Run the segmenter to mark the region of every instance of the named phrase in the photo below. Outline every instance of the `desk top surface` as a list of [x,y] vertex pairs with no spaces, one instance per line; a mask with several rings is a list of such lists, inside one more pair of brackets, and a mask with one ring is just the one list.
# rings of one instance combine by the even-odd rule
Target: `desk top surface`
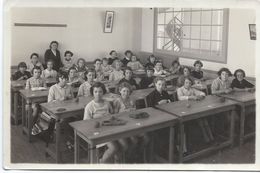
[[161,110],[163,110],[167,112],[169,112],[180,117],[183,117],[200,113],[208,111],[211,111],[215,109],[220,109],[224,107],[230,106],[234,106],[236,103],[235,101],[229,100],[228,99],[223,102],[220,101],[220,97],[211,95],[207,96],[202,100],[200,101],[188,101],[188,100],[173,102],[166,104],[157,105],[156,107]]
[[[83,97],[79,97],[78,96],[79,100],[78,102],[75,101],[76,99],[67,100],[63,101],[55,101],[47,103],[42,103],[41,106],[43,109],[44,110],[55,115],[60,115],[65,113],[78,111],[83,110],[84,110],[85,106],[92,100],[93,100],[93,97],[89,97],[81,96]],[[109,94],[105,94],[104,97],[105,100],[110,101],[114,100],[114,99],[119,97],[119,95],[111,93],[107,93]],[[66,110],[62,111],[59,111],[60,108],[64,108]]]
[[236,92],[232,92],[231,94],[221,94],[220,96],[230,99],[234,100],[238,102],[241,102],[245,103],[243,102],[254,101],[255,99],[255,92],[241,91],[242,92],[238,91],[234,91]]
[[[140,131],[139,135],[140,134],[145,133],[145,130],[153,126],[158,126],[158,129],[162,123],[169,123],[173,125],[178,119],[178,117],[169,114],[156,109],[149,107],[151,108],[145,108],[130,112],[125,112],[112,115],[126,121],[126,125],[110,126],[101,126],[97,128],[94,126],[98,123],[100,123],[104,120],[107,120],[111,118],[112,114],[101,118],[86,120],[79,121],[70,123],[71,126],[77,131],[89,139],[92,140],[118,134],[130,133],[135,130]],[[151,115],[147,118],[139,119],[134,119],[129,117],[129,115],[134,113],[138,113],[141,112],[145,112]],[[121,136],[119,137],[123,137],[125,136]]]

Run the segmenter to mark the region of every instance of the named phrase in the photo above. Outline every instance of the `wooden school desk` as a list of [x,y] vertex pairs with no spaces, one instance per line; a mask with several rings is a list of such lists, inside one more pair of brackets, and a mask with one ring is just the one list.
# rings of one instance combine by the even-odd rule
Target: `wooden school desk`
[[134,100],[144,100],[145,104],[145,107],[148,107],[147,98],[147,96],[155,89],[153,88],[146,88],[148,89],[143,89],[135,90],[131,93],[130,98]]
[[221,94],[220,96],[224,97],[228,99],[234,100],[234,101],[238,102],[238,104],[241,110],[240,113],[240,145],[242,145],[244,140],[255,135],[255,132],[250,133],[245,135],[244,133],[245,123],[246,112],[251,112],[256,111],[255,108],[256,103],[255,102],[255,92],[249,92],[243,91],[245,92],[234,92],[230,94]]
[[[20,118],[19,116],[18,109],[18,104],[19,90],[24,89],[26,84],[26,80],[21,80],[19,81],[11,81],[11,95],[13,99],[13,108],[10,110],[12,110],[11,115],[14,119],[14,124],[17,125]],[[47,86],[50,86],[56,83],[56,78],[47,78],[46,81]]]
[[11,81],[11,97],[12,103],[11,116],[14,120],[14,124],[17,125],[19,120],[20,118],[21,120],[21,116],[19,116],[18,111],[18,104],[19,94],[19,90],[23,89],[25,87],[26,81],[27,80],[22,80],[20,81]]
[[[31,137],[32,121],[32,104],[35,103],[40,103],[47,102],[49,89],[48,87],[46,90],[37,91],[33,91],[30,89],[24,89],[20,90],[20,94],[22,98],[22,119],[23,133],[25,133],[28,137],[29,143],[31,140],[32,135]],[[74,95],[78,90],[78,88],[73,88]],[[26,111],[26,107],[28,107],[28,111]]]
[[[61,145],[61,120],[72,117],[81,116],[83,117],[84,113],[85,106],[92,100],[93,100],[93,97],[89,97],[81,96],[83,97],[79,97],[79,101],[75,103],[75,99],[63,101],[56,101],[47,103],[43,103],[39,105],[41,106],[43,112],[45,112],[53,118],[55,119],[56,123],[56,134],[55,145],[54,149],[51,147],[46,148],[46,152],[56,160],[56,164],[61,162],[61,152],[62,152],[60,147]],[[111,101],[118,97],[118,95],[111,93],[104,95],[104,99],[108,101]],[[62,111],[58,111],[59,108],[64,108],[67,110]]]
[[164,128],[169,127],[170,131],[169,136],[170,140],[169,141],[169,163],[172,163],[174,158],[174,126],[177,122],[178,118],[167,113],[153,108],[144,108],[131,112],[132,113],[142,112],[146,112],[150,115],[149,118],[139,119],[133,119],[129,117],[130,111],[113,115],[128,122],[125,125],[115,126],[102,126],[98,128],[95,128],[95,124],[98,122],[109,119],[110,116],[102,117],[102,118],[86,120],[74,122],[70,123],[74,130],[75,143],[74,146],[74,162],[78,164],[79,158],[79,138],[81,138],[89,144],[90,152],[90,163],[96,163],[98,162],[97,158],[97,154],[96,145],[111,141],[129,137],[153,131]]
[[[227,100],[224,102],[220,102],[220,98],[216,96],[210,95],[206,96],[204,100],[200,101],[182,101],[172,102],[167,104],[157,105],[156,108],[159,108],[158,109],[179,117],[180,123],[180,145],[179,158],[179,162],[183,162],[194,158],[204,154],[210,151],[225,147],[226,146],[231,145],[233,144],[234,128],[234,124],[235,108],[236,102],[231,100]],[[226,141],[217,146],[212,146],[210,147],[189,155],[185,156],[183,156],[184,135],[184,127],[186,122],[189,121],[194,120],[208,116],[215,115],[224,112],[228,112],[231,118],[230,124],[229,139]],[[188,102],[190,105],[190,107],[187,107]]]

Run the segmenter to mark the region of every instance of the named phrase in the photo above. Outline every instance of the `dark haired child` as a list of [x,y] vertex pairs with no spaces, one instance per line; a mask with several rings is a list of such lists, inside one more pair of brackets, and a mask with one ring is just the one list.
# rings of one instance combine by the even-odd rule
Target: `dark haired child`
[[249,82],[245,79],[245,75],[246,77],[244,70],[240,69],[237,69],[234,73],[234,77],[236,77],[232,80],[231,87],[231,88],[235,90],[236,91],[248,91],[253,90],[254,86],[254,85]]
[[73,53],[72,52],[67,50],[66,52],[65,50],[63,64],[63,68],[62,69],[67,72],[68,72],[69,68],[73,67],[74,65],[74,60],[72,59],[73,55]]
[[132,51],[128,50],[126,51],[125,52],[125,56],[122,61],[122,66],[124,67],[128,66],[127,65],[131,60],[132,55],[133,55]]
[[194,80],[192,76],[191,75],[191,71],[189,67],[185,66],[184,66],[181,71],[181,75],[178,77],[177,81],[177,85],[178,87],[182,87],[184,84],[185,78],[189,77],[190,78],[193,80]]
[[163,65],[162,61],[159,61],[159,60],[155,62],[154,71],[154,76],[165,77],[170,73],[168,72],[167,71],[163,69]]
[[116,51],[115,50],[111,50],[109,54],[110,57],[108,59],[108,64],[111,65],[113,64],[114,60],[118,59],[118,55]]
[[122,64],[120,60],[115,60],[113,63],[113,67],[114,67],[113,71],[110,73],[109,77],[109,81],[119,81],[124,78],[124,73],[121,69]]
[[31,73],[32,73],[33,68],[36,66],[40,67],[40,68],[43,72],[44,69],[42,64],[39,60],[39,55],[36,53],[32,53],[30,57],[30,61],[31,60],[29,64],[28,63],[28,68]]
[[[110,114],[114,112],[113,111],[111,104],[107,101],[103,99],[103,95],[106,93],[106,89],[104,84],[100,82],[96,82],[90,89],[90,94],[95,98],[87,104],[85,108],[84,117],[83,119],[85,120],[99,118]],[[97,145],[96,147],[99,148],[105,146],[107,146],[107,148],[102,157],[100,160],[101,163],[112,163],[113,158],[119,151],[119,147],[118,141],[111,141],[109,142]]]
[[127,67],[123,70],[124,74],[124,78],[119,81],[119,84],[125,82],[126,82],[131,85],[132,89],[133,90],[138,89],[138,86],[134,78],[133,77],[133,72],[131,68],[129,67]]
[[232,92],[231,83],[229,79],[230,76],[232,75],[229,69],[227,68],[222,68],[217,72],[218,76],[212,83],[211,88],[212,94],[225,94],[223,93],[227,94],[231,92]]
[[174,60],[171,65],[171,66],[169,70],[171,74],[174,74],[179,75],[181,72],[181,68],[180,64],[178,60]]
[[104,75],[105,80],[106,79],[110,79],[109,78],[110,73],[113,71],[113,67],[112,69],[111,65],[108,64],[108,59],[107,58],[103,58],[102,61],[101,68]]
[[191,73],[191,76],[195,78],[196,79],[203,80],[203,71],[201,71],[202,66],[203,68],[203,63],[200,61],[198,60],[194,62],[194,69]]
[[156,58],[153,54],[148,57],[148,61],[145,66],[145,68],[151,67],[149,68],[154,68],[156,60]]
[[147,69],[146,67],[146,76],[141,79],[140,84],[140,88],[143,89],[150,88],[154,86],[154,83],[153,82],[155,78],[155,76],[153,76],[154,70],[152,67],[148,67]]
[[94,65],[96,73],[96,81],[103,81],[104,80],[104,76],[101,65],[102,63],[101,59],[97,59],[94,61]]
[[90,91],[91,86],[94,84],[94,80],[96,77],[96,73],[94,69],[91,69],[87,70],[84,74],[85,78],[85,82],[80,85],[78,92],[78,97],[81,96],[91,96]]
[[31,73],[27,71],[26,72],[27,66],[25,62],[20,62],[18,65],[18,71],[15,72],[12,76],[12,80],[19,80],[17,81],[22,80],[26,80],[31,77]]
[[138,61],[136,55],[132,55],[131,60],[131,61],[127,63],[127,67],[132,67],[130,68],[134,71],[138,70],[142,70],[144,68],[142,64],[141,64],[139,60]]
[[87,68],[85,59],[81,58],[79,58],[75,67],[77,71],[78,75],[78,76],[81,80],[84,79],[84,74],[88,68]]
[[85,81],[81,78],[79,77],[78,76],[76,68],[72,67],[71,67],[68,72],[68,85],[72,85],[73,87],[77,87],[82,83]]

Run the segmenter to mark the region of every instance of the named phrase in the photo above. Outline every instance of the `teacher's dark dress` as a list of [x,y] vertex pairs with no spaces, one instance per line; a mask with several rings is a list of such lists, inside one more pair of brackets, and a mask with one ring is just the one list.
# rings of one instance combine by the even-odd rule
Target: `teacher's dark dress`
[[49,60],[52,60],[54,62],[53,69],[57,71],[59,71],[60,67],[64,66],[62,64],[59,50],[56,50],[56,57],[54,54],[51,50],[52,49],[48,49],[48,51],[47,49],[44,56],[45,60],[45,66]]

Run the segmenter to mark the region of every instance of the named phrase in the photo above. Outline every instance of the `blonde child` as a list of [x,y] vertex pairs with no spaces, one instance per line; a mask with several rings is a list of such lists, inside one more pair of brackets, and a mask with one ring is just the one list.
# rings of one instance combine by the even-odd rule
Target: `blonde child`
[[122,70],[121,69],[122,64],[120,60],[115,60],[113,64],[114,68],[112,72],[110,73],[109,80],[112,81],[118,81],[122,79],[123,77],[124,79],[124,75]]
[[42,71],[42,78],[56,78],[57,76],[57,71],[55,70],[53,70],[53,61],[51,60],[50,59],[47,63],[47,68],[46,69]]
[[131,61],[127,63],[127,65],[129,68],[130,66],[133,71],[140,70],[144,68],[142,64],[141,64],[139,60],[138,61],[136,55],[132,55],[131,60]]

